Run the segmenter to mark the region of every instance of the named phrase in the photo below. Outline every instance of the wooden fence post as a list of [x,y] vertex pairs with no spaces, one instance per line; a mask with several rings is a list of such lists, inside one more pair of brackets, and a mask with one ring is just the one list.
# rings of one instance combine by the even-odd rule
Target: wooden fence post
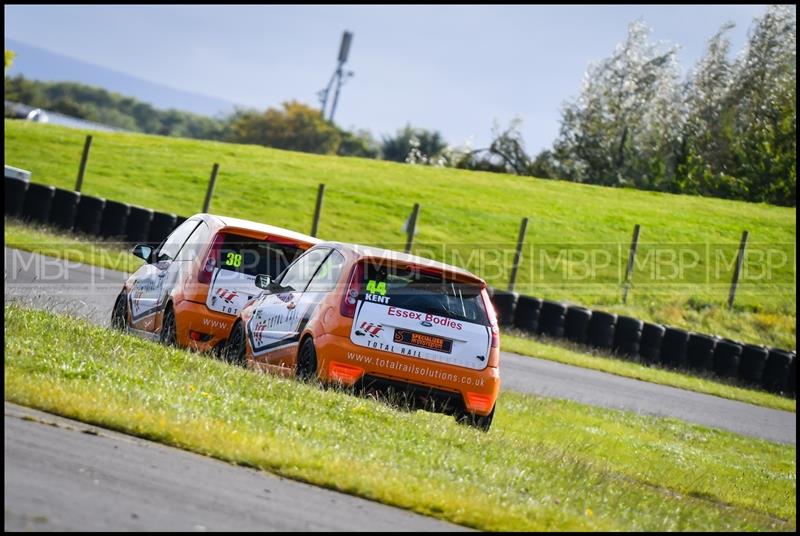
[[318,227],[323,201],[325,189],[325,184],[320,184],[319,186],[315,209],[315,211],[310,235],[313,237],[317,236]]
[[92,135],[87,135],[86,138],[78,174],[76,182],[75,191],[80,193],[86,169],[93,138]]
[[517,244],[508,288],[509,292],[513,292],[518,271],[518,267],[521,259],[522,248],[525,237],[528,222],[528,218],[524,217],[521,221]]
[[732,279],[728,302],[728,309],[732,310],[734,302],[736,290],[738,283],[738,281],[743,264],[745,250],[747,241],[749,234],[747,230],[744,230],[741,239],[738,253],[737,260]]
[[204,213],[208,213],[210,206],[211,199],[212,197],[219,168],[219,163],[214,163],[213,165],[209,183],[203,206],[202,211]]
[[627,304],[627,297],[631,282],[632,275],[640,230],[640,224],[635,224],[626,271],[625,279],[623,287],[623,304]]

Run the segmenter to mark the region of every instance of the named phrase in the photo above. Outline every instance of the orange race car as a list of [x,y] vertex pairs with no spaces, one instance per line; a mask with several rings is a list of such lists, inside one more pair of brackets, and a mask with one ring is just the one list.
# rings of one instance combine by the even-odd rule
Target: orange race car
[[488,431],[492,421],[499,389],[499,330],[484,280],[462,269],[418,257],[386,250],[332,242],[318,244],[299,257],[275,280],[265,274],[257,277],[256,285],[265,291],[240,310],[223,352],[228,361],[262,370],[368,389],[392,390],[403,394],[413,405],[453,414],[458,420]]
[[227,338],[239,310],[251,299],[262,292],[254,283],[256,275],[265,274],[274,277],[280,274],[294,259],[320,240],[289,230],[244,220],[206,214],[196,214],[182,223],[157,247],[136,244],[132,252],[146,263],[129,277],[116,300],[111,317],[112,328],[125,329],[140,336],[202,351],[216,349]]

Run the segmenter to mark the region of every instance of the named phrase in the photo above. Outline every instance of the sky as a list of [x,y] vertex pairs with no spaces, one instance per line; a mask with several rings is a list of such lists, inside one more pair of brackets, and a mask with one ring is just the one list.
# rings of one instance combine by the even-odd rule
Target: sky
[[493,124],[507,125],[515,116],[523,120],[522,134],[529,154],[551,146],[558,133],[560,114],[564,102],[578,95],[587,65],[609,56],[626,35],[628,23],[641,18],[653,29],[651,40],[681,47],[677,58],[686,71],[702,56],[708,39],[728,20],[737,26],[729,33],[734,54],[743,48],[752,19],[763,14],[766,6],[734,5],[686,6],[488,6],[484,5],[408,6],[35,6],[5,5],[5,38],[10,38],[158,83],[262,109],[293,99],[318,107],[318,94],[334,72],[342,31],[349,30],[354,34],[346,69],[355,72],[342,88],[334,119],[342,128],[369,129],[378,140],[407,124],[440,131],[451,145],[488,146]]

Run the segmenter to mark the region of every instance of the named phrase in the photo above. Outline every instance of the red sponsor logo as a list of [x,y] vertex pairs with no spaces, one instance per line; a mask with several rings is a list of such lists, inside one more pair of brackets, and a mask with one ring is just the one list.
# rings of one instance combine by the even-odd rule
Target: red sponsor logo
[[380,332],[382,331],[383,327],[380,323],[376,325],[365,321],[360,325],[360,329],[364,330],[371,337],[377,337]]
[[222,288],[216,289],[216,294],[226,302],[232,304],[234,299],[238,296],[237,292]]

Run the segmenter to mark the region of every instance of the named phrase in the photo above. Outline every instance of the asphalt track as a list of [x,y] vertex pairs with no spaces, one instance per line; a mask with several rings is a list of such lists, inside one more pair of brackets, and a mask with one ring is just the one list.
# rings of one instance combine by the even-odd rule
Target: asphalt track
[[5,402],[4,433],[4,498],[6,531],[103,531],[108,530],[165,531],[391,531],[400,530],[413,532],[465,530],[460,527],[404,510],[250,469],[236,466],[207,457],[11,404]]

